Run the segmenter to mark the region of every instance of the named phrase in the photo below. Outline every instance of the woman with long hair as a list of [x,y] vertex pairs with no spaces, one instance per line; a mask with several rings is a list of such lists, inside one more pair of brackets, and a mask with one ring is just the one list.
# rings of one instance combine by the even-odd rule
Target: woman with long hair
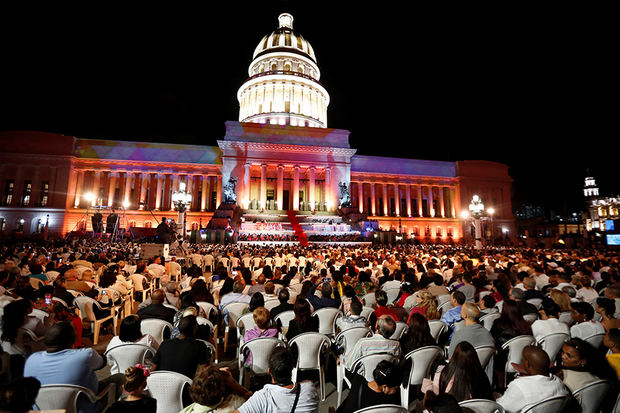
[[549,292],[549,296],[560,308],[560,312],[570,312],[571,310],[570,302],[570,298],[568,294],[555,288],[551,288]]
[[295,315],[294,319],[290,321],[288,329],[285,336],[288,342],[289,341],[299,334],[307,332],[318,332],[319,322],[318,318],[312,316],[310,304],[305,298],[298,296],[296,299],[293,310]]
[[214,299],[207,286],[206,282],[202,279],[197,279],[191,287],[191,291],[190,293],[192,297],[195,302],[207,302],[214,305]]
[[436,302],[434,297],[431,293],[424,291],[418,291],[417,296],[417,304],[413,308],[410,313],[407,322],[409,324],[411,317],[414,313],[422,314],[427,320],[431,320],[440,319],[440,314],[437,308]]
[[532,335],[531,325],[524,319],[518,304],[515,300],[509,299],[505,299],[500,317],[494,321],[493,325],[490,331],[496,343],[496,348],[500,348],[504,343],[513,338],[520,335]]
[[[13,350],[25,356],[27,356],[35,352],[45,350],[46,347],[43,341],[44,326],[35,319],[33,321],[29,315],[32,311],[32,305],[30,301],[26,299],[22,299],[7,304],[4,308],[4,312],[2,316],[1,340],[10,344]],[[34,331],[27,328],[27,325],[31,326],[35,322],[37,322],[37,327]],[[33,333],[32,335],[37,335],[37,330],[39,337],[35,338],[32,337],[28,330]]]
[[[107,346],[106,351],[110,350],[118,346],[126,344],[141,344],[152,347],[156,350],[159,348],[159,344],[151,335],[141,333],[141,319],[137,314],[133,314],[124,318],[120,324],[119,335],[112,338]],[[121,373],[115,363],[109,363],[111,366],[111,374]]]
[[412,313],[408,321],[409,330],[406,335],[403,336],[400,341],[402,350],[405,355],[412,351],[425,346],[436,345],[437,343],[431,334],[429,325],[427,319],[421,313]]

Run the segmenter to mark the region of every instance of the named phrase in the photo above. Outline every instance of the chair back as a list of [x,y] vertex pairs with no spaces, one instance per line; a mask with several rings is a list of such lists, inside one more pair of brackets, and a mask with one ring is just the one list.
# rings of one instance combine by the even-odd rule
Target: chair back
[[180,412],[183,408],[182,394],[184,386],[192,384],[192,380],[182,374],[170,371],[156,371],[151,373],[147,379],[147,388],[152,397],[157,400],[157,413]]
[[402,406],[391,404],[382,404],[368,407],[358,410],[352,413],[407,413],[410,411]]
[[442,315],[446,313],[446,312],[454,307],[451,301],[448,301],[438,306],[438,310]]
[[423,379],[429,377],[431,366],[436,359],[443,356],[443,350],[438,346],[425,346],[412,351],[405,356],[405,359],[410,359],[412,363],[411,370],[409,376],[408,385],[417,385],[422,384]]
[[438,307],[442,305],[447,302],[450,302],[451,296],[450,294],[445,294],[443,295],[437,296],[436,301],[437,299],[437,305]]
[[505,409],[498,403],[494,401],[483,399],[472,399],[459,402],[459,406],[467,408],[474,413],[505,413]]
[[277,299],[271,299],[265,301],[264,306],[267,310],[271,311],[274,308],[280,305],[280,301]]
[[511,363],[521,364],[522,360],[522,354],[523,350],[526,346],[535,344],[536,342],[535,338],[530,335],[522,335],[513,338],[509,340],[502,345],[502,350],[508,349],[508,352],[506,364],[506,373],[516,373]]
[[395,340],[399,340],[407,333],[409,329],[408,325],[404,322],[400,321],[397,321],[395,330],[393,334],[390,338],[391,339]]
[[380,362],[385,360],[392,362],[398,361],[398,357],[397,357],[392,353],[383,352],[385,353],[380,353],[370,354],[360,357],[354,361],[351,371],[358,374],[364,376],[367,381],[370,382],[374,380],[373,373],[375,369]]
[[93,310],[93,304],[95,300],[89,297],[85,296],[78,296],[74,298],[74,302],[80,311],[81,316],[83,320],[90,321],[92,322],[96,320]]
[[174,326],[166,321],[154,318],[140,320],[140,325],[142,334],[148,334],[152,336],[157,342],[161,344],[163,342],[166,328],[170,333],[173,330]]
[[43,285],[43,283],[40,279],[33,277],[29,277],[29,282],[32,287],[33,288],[37,290]]
[[196,302],[196,304],[204,311],[206,319],[211,319],[211,315],[212,313],[216,314],[220,314],[218,308],[214,305],[210,303],[202,301]]
[[583,340],[591,344],[596,349],[600,348],[603,343],[603,340],[605,336],[605,333],[597,333],[584,338],[583,339]]
[[581,406],[582,410],[581,413],[598,413],[600,405],[608,391],[612,388],[611,383],[605,380],[598,380],[574,391],[573,395],[577,400]]
[[327,335],[335,335],[335,329],[336,319],[342,315],[342,313],[339,309],[330,307],[325,307],[317,310],[312,313],[312,316],[317,316],[319,321],[319,333]]
[[429,320],[428,322],[431,334],[435,340],[435,341],[439,341],[438,340],[441,335],[442,334],[446,332],[448,327],[446,323],[440,320]]
[[497,313],[491,313],[480,317],[479,321],[484,327],[486,330],[490,331],[493,325],[494,321],[500,318],[501,314]]
[[538,310],[539,309],[542,307],[542,302],[543,300],[539,298],[534,298],[526,300],[526,302],[531,304],[535,306]]
[[538,314],[534,313],[530,313],[528,314],[524,314],[523,316],[524,320],[531,324],[536,321],[538,320]]
[[248,349],[252,355],[252,364],[250,368],[254,374],[260,375],[264,375],[268,374],[269,360],[274,349],[278,347],[286,347],[285,343],[277,338],[271,337],[261,337],[249,341],[243,344],[240,349],[240,355],[244,354],[245,349]]
[[553,333],[547,334],[537,339],[537,344],[543,348],[547,353],[551,361],[554,362],[556,357],[563,345],[570,337],[567,333],[560,332]]
[[372,333],[370,329],[366,327],[353,327],[342,331],[336,336],[335,341],[337,343],[341,343],[343,350],[343,354],[346,354],[348,350],[352,349],[355,343],[360,339],[372,335]]
[[33,308],[31,313],[29,314],[37,318],[43,323],[44,323],[45,318],[49,316],[49,315],[50,314],[45,311],[38,309]]
[[228,312],[229,325],[231,321],[234,325],[239,318],[243,315],[243,311],[247,308],[249,308],[249,304],[240,302],[235,302],[227,304],[222,310],[222,313]]
[[57,297],[52,297],[52,300],[58,302],[64,306],[64,307],[69,308],[71,307],[63,300]]
[[297,368],[301,370],[314,369],[319,369],[321,364],[320,359],[321,353],[329,348],[330,344],[329,338],[324,334],[313,332],[299,334],[289,341],[289,347],[297,346],[298,350]]
[[417,302],[417,293],[415,293],[406,298],[403,304],[403,309],[405,309],[409,314]]
[[387,297],[387,302],[388,304],[392,304],[396,299],[398,296],[400,292],[400,288],[390,288],[385,290]]
[[561,412],[564,407],[569,400],[568,396],[556,396],[549,398],[545,399],[521,411],[521,413],[540,413]]
[[133,344],[125,344],[114,347],[104,353],[108,360],[116,367],[116,371],[123,374],[127,368],[133,366],[138,363],[145,365],[145,360],[147,355],[154,356],[156,351],[152,347],[145,345],[131,343]]
[[485,369],[491,359],[496,352],[496,350],[494,346],[490,345],[486,345],[484,346],[479,346],[475,347],[476,352],[478,356],[480,363],[483,369]]
[[236,323],[237,328],[238,336],[242,341],[243,339],[244,332],[253,329],[256,325],[253,317],[253,313],[247,313],[239,317]]
[[288,328],[290,321],[294,319],[295,318],[295,314],[293,310],[288,310],[290,311],[285,311],[278,314],[274,319],[274,321],[278,322],[279,321],[281,326],[284,327]]
[[377,304],[376,303],[375,292],[365,294],[362,298],[363,305],[369,307],[376,308]]
[[563,311],[565,312],[561,312],[558,317],[558,320],[570,326],[574,323],[574,320],[573,319],[570,311]]
[[360,316],[364,317],[367,321],[368,320],[370,316],[375,310],[374,308],[368,306],[364,306],[360,314]]
[[211,355],[211,359],[214,360],[216,359],[216,349],[215,345],[210,342],[206,340],[200,339],[196,339],[199,341],[203,343],[208,349]]
[[96,397],[92,391],[88,388],[76,385],[61,384],[42,385],[35,400],[35,405],[41,410],[63,410],[67,413],[78,413],[77,401],[80,394],[84,394],[92,404],[96,401]]

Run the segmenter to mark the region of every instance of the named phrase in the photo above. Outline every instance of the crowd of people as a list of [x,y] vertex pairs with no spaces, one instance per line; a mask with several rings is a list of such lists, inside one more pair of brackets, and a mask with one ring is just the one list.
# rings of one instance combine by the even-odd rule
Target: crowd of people
[[[579,389],[602,380],[607,384],[595,400],[604,413],[612,410],[616,402],[620,372],[620,254],[612,250],[475,249],[446,246],[379,245],[323,246],[190,245],[183,260],[154,257],[140,259],[140,244],[88,241],[65,244],[60,241],[44,247],[26,243],[2,245],[0,252],[1,373],[0,411],[28,412],[44,385],[71,384],[85,387],[94,393],[109,392],[111,401],[78,399],[80,411],[155,412],[163,397],[147,385],[159,372],[176,372],[192,382],[182,392],[180,412],[315,412],[327,403],[336,412],[350,412],[380,404],[406,404],[411,411],[448,412],[467,411],[458,404],[471,399],[493,400],[510,413],[519,412],[550,397],[563,396],[565,412],[580,412]],[[300,334],[327,332],[320,360],[331,382],[341,368],[348,387],[334,404],[323,400],[323,382],[314,372],[295,369],[310,344]],[[152,358],[121,370],[108,352],[131,342],[151,348]],[[415,351],[436,347],[440,350],[431,360],[423,382],[408,385]],[[239,350],[238,344],[265,338],[280,340],[268,355]],[[171,327],[162,337],[144,331],[143,322],[150,319],[166,321]],[[368,371],[358,369],[360,358],[382,354],[381,360]],[[102,320],[105,350],[95,345],[94,321]],[[531,338],[515,356],[509,350],[514,338]],[[336,318],[325,325],[316,310],[333,308]],[[251,371],[248,380],[237,381],[239,369]],[[354,328],[364,334],[353,341],[345,339]],[[75,311],[87,296],[91,311]],[[235,324],[245,314],[254,322],[247,325]],[[266,358],[268,365],[256,370],[256,360]],[[408,389],[409,399],[403,401],[400,389]],[[563,338],[553,345],[550,334]],[[493,349],[486,357],[479,351]]]

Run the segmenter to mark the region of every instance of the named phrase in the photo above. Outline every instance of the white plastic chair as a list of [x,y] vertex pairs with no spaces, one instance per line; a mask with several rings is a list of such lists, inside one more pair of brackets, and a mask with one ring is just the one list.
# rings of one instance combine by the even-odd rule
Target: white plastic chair
[[526,302],[531,304],[535,306],[538,310],[539,309],[542,307],[542,302],[543,300],[539,298],[534,298],[526,300]]
[[454,307],[451,301],[448,301],[438,306],[438,310],[442,315],[446,313],[446,312]]
[[408,410],[400,406],[392,404],[382,404],[380,405],[372,406],[361,409],[352,413],[408,413]]
[[591,344],[596,349],[600,348],[603,343],[603,340],[605,336],[605,333],[597,333],[584,338],[583,339],[583,340]]
[[182,374],[170,371],[156,371],[151,373],[147,380],[147,388],[152,397],[157,400],[157,413],[161,413],[178,412],[183,409],[183,405],[182,394],[184,386],[192,384],[192,380]]
[[111,314],[99,319],[96,318],[93,310],[93,306],[97,306],[100,310],[104,310],[97,301],[87,296],[79,296],[74,299],[75,305],[79,308],[81,319],[90,322],[93,333],[93,343],[94,345],[98,344],[99,338],[100,328],[103,323],[112,318],[115,333],[117,330],[117,319],[115,316],[116,308],[113,306],[109,308]]
[[[359,339],[372,335],[372,331],[366,327],[353,327],[342,331],[335,337],[335,342],[340,345],[343,350],[341,354],[346,355],[353,347]],[[336,368],[337,376],[336,381],[338,398],[337,405],[338,407],[340,405],[341,401],[345,371],[344,363],[339,363]]]
[[[239,369],[239,383],[244,386],[245,371],[248,370],[252,371],[255,375],[264,375],[268,374],[269,360],[274,349],[278,347],[283,347],[287,346],[284,342],[277,338],[271,337],[261,337],[249,341],[243,344],[240,349],[240,354],[238,359]],[[244,356],[245,349],[249,350],[252,356],[252,365],[248,367],[244,362]]]
[[211,315],[214,314],[219,315],[219,309],[214,305],[210,303],[202,301],[195,302],[204,312],[207,319],[211,320]]
[[321,400],[325,401],[325,382],[324,367],[321,362],[321,353],[329,349],[330,343],[329,338],[324,334],[313,332],[298,334],[289,343],[289,347],[297,346],[298,350],[297,371],[308,370],[319,370],[319,379]]
[[541,346],[543,350],[547,353],[551,361],[554,362],[557,355],[565,342],[570,338],[569,334],[561,332],[557,332],[555,333],[551,333],[537,338],[537,345]]
[[491,313],[480,317],[479,321],[484,327],[486,330],[490,331],[492,327],[495,320],[499,319],[501,315],[498,313]]
[[33,289],[34,288],[36,290],[40,289],[44,284],[40,279],[32,277],[29,277],[29,282]]
[[450,302],[451,298],[451,295],[449,294],[445,294],[443,295],[437,296],[436,301],[437,299],[437,305],[438,307],[447,302]]
[[435,340],[437,342],[440,336],[447,331],[448,327],[446,323],[440,320],[429,320],[428,322],[431,334]]
[[363,306],[360,316],[364,317],[367,320],[369,320],[370,315],[375,311],[375,309],[371,307],[367,306]]
[[555,396],[543,400],[521,411],[521,413],[540,413],[561,412],[564,407],[569,400],[568,396]]
[[565,312],[561,312],[558,317],[558,320],[570,326],[574,323],[574,321],[571,315],[571,312],[569,311],[563,311]]
[[35,309],[33,308],[31,313],[29,314],[39,319],[42,322],[40,323],[44,323],[45,318],[49,316],[49,315],[50,314],[45,311],[39,309]]
[[294,311],[292,310],[288,310],[290,311],[285,311],[280,313],[274,318],[274,322],[279,322],[282,327],[284,327],[288,328],[290,321],[294,319],[295,315]]
[[409,314],[415,305],[416,305],[417,301],[417,294],[415,293],[406,298],[403,304],[403,309],[405,309]]
[[118,373],[124,373],[127,368],[133,366],[138,363],[145,365],[145,361],[148,355],[152,358],[155,354],[155,350],[151,347],[146,345],[133,343],[131,344],[125,344],[114,347],[103,354],[112,362],[113,370]]
[[378,364],[382,361],[398,362],[398,358],[393,353],[384,352],[378,353],[368,354],[358,358],[353,363],[352,367],[351,372],[364,376],[367,381],[370,382],[374,380],[373,373]]
[[142,334],[149,334],[160,344],[163,342],[166,329],[170,332],[174,329],[173,325],[164,320],[153,318],[141,320],[140,325]]
[[226,352],[228,348],[228,340],[230,328],[236,326],[236,323],[243,313],[244,310],[250,306],[246,303],[237,302],[233,302],[226,305],[222,310],[222,314],[228,314],[228,324],[225,328],[224,337],[224,352]]
[[436,359],[443,356],[443,351],[441,347],[437,346],[425,346],[412,351],[405,356],[405,360],[411,360],[411,368],[406,385],[401,384],[400,390],[401,400],[401,405],[404,409],[409,407],[409,395],[410,387],[416,385],[421,385],[424,378],[430,377],[430,370],[431,366]]
[[105,389],[96,396],[92,390],[82,386],[66,384],[50,384],[41,386],[35,401],[35,404],[39,410],[60,410],[69,413],[78,413],[78,398],[81,394],[85,395],[88,401],[93,404],[107,396],[108,399],[105,408],[109,407],[114,400],[111,400],[114,389],[114,385],[111,384],[105,387]]
[[376,308],[377,304],[376,303],[375,294],[376,293],[372,292],[363,296],[362,299],[363,305],[369,307]]
[[407,333],[409,329],[408,325],[404,322],[400,321],[397,321],[395,330],[393,334],[390,338],[391,339],[395,340],[399,340]]
[[507,387],[507,373],[517,373],[511,363],[520,364],[522,361],[522,354],[523,350],[526,346],[533,345],[537,342],[534,337],[530,335],[520,335],[509,340],[502,345],[502,350],[508,349],[508,353],[504,371],[504,386]]
[[539,319],[538,314],[534,313],[529,313],[531,314],[524,314],[523,316],[524,320],[531,324]]
[[400,288],[390,288],[385,290],[387,297],[387,302],[388,304],[392,304],[396,299],[398,296],[400,292]]
[[311,316],[317,316],[319,320],[319,333],[327,335],[333,337],[335,333],[335,329],[336,319],[342,315],[342,313],[339,309],[330,307],[324,307],[326,308],[321,308],[313,312]]
[[581,413],[598,413],[600,405],[608,391],[611,390],[611,383],[605,380],[598,380],[574,391],[573,395],[577,400],[581,406],[582,410]]
[[57,297],[52,297],[52,300],[57,302],[61,304],[65,307],[68,308],[70,308],[66,302],[66,301],[63,300]]
[[150,285],[146,288],[143,287],[142,279],[145,277],[141,274],[133,274],[129,276],[129,280],[131,280],[134,287],[134,291],[142,294],[142,300],[141,300],[143,303],[150,294],[152,290],[151,286]]
[[253,313],[247,313],[240,316],[236,323],[237,335],[237,355],[239,355],[240,346],[244,343],[244,335],[246,331],[253,329],[256,325],[253,317]]
[[478,356],[480,363],[484,370],[488,364],[493,356],[496,352],[495,346],[489,345],[485,345],[483,346],[479,346],[475,347],[476,352]]
[[271,311],[274,308],[280,305],[280,301],[277,299],[269,299],[271,300],[267,300],[264,302],[264,306],[267,310]]
[[498,403],[490,400],[482,399],[472,399],[459,402],[459,407],[464,407],[470,409],[474,413],[505,413],[505,409]]

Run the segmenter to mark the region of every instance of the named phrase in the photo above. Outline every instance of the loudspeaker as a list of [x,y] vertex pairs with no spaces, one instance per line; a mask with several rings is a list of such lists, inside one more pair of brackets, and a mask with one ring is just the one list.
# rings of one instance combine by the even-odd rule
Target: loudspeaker
[[106,220],[106,233],[113,233],[115,228],[117,225],[119,220],[119,216],[117,214],[113,213],[109,215],[108,216]]
[[94,234],[95,233],[101,233],[103,229],[102,221],[103,217],[101,213],[97,212],[91,218],[92,225]]

